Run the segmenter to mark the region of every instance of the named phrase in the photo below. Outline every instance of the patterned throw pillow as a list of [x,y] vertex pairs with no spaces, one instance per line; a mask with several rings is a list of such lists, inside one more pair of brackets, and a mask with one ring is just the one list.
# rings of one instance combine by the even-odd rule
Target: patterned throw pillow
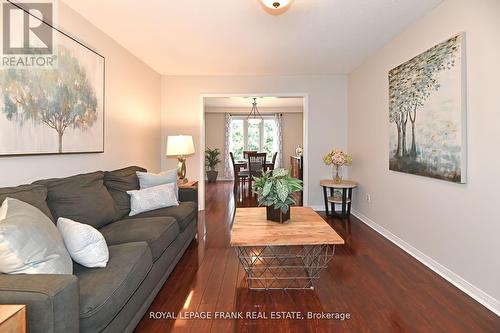
[[174,189],[177,200],[178,198],[177,173],[177,169],[168,170],[158,173],[158,174],[146,172],[139,172],[141,171],[136,172],[137,176],[139,178],[140,190],[160,185],[172,183],[174,184]]
[[80,223],[66,218],[60,217],[57,222],[57,227],[64,241],[64,243],[72,259],[80,265],[91,268],[94,267],[106,267],[109,257],[109,251],[105,240],[103,236],[98,230],[87,224]]
[[140,213],[157,209],[162,208],[179,205],[174,189],[176,184],[170,183],[139,190],[127,191],[131,198],[131,210],[129,216],[136,215]]

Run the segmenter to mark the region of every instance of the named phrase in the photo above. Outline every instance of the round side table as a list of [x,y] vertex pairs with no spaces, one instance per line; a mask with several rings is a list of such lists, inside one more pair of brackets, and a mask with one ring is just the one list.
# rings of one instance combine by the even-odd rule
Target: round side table
[[[325,207],[325,211],[327,216],[336,216],[344,218],[350,216],[352,199],[352,190],[358,186],[357,182],[350,180],[344,180],[340,183],[336,182],[332,179],[328,179],[326,180],[321,180],[320,185],[323,189]],[[337,212],[335,209],[335,204],[341,204],[342,208],[341,212]],[[341,190],[342,193],[341,196],[335,195],[335,190]]]

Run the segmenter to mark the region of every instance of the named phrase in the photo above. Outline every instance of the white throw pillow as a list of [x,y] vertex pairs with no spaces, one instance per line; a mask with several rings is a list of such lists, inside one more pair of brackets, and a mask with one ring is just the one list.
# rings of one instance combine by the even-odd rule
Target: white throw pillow
[[177,200],[178,198],[177,173],[177,169],[168,170],[158,173],[159,174],[145,172],[141,172],[137,171],[136,173],[139,179],[140,186],[140,190],[160,185],[172,183],[174,184],[174,189]]
[[65,247],[62,238],[53,222],[43,213],[38,209],[22,201],[11,198],[6,198],[0,208],[0,273],[13,274],[72,274],[73,268],[73,263],[68,252]]
[[76,222],[70,219],[60,217],[57,222],[57,227],[62,236],[65,245],[72,259],[79,264],[86,267],[106,267],[109,257],[109,251],[105,240],[103,236],[98,230],[91,226],[83,223]]
[[140,213],[157,209],[166,207],[175,206],[179,206],[176,196],[174,192],[174,184],[172,183],[151,187],[146,189],[140,190],[127,191],[131,198],[131,210],[129,216],[136,215]]

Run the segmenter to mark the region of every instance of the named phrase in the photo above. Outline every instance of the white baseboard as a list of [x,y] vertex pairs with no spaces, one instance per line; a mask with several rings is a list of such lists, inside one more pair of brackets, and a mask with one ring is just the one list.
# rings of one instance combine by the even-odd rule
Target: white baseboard
[[[316,211],[324,212],[325,210],[325,206],[323,205],[308,205],[308,207],[309,207]],[[341,210],[341,204],[335,204],[336,206],[336,210],[339,211]],[[329,208],[330,210],[330,207]]]
[[315,211],[325,211],[325,209],[324,205],[309,205],[307,206],[311,208]]
[[403,240],[358,211],[352,209],[352,214],[364,223],[393,243],[439,275],[451,283],[456,287],[465,293],[490,310],[498,316],[500,316],[500,301],[491,296],[467,281],[455,273],[434,260]]

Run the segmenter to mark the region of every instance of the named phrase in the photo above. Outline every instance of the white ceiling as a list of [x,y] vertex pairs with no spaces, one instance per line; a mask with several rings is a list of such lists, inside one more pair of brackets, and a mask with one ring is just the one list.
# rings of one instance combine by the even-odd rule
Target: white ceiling
[[165,75],[278,75],[311,74],[345,74],[356,68],[370,55],[394,37],[412,22],[438,4],[442,0],[294,0],[288,11],[282,15],[276,16],[270,15],[263,10],[258,0],[109,0],[62,0],[158,72]]

